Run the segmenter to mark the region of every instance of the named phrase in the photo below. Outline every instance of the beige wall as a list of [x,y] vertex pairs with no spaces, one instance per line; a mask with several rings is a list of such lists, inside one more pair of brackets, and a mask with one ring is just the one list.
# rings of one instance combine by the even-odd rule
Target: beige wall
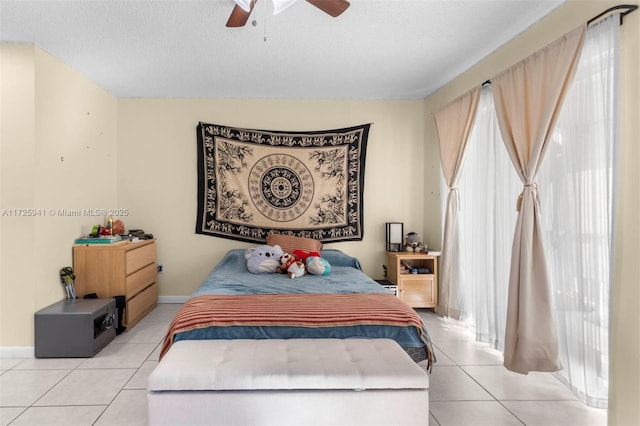
[[[637,141],[640,130],[640,32],[640,12],[636,11],[626,17],[621,30],[621,160],[619,169],[620,179],[616,219],[617,225],[615,241],[615,273],[612,290],[609,413],[608,419],[609,425],[640,425],[640,330],[640,242],[640,229],[638,223],[638,212],[640,208],[640,149]],[[430,162],[438,151],[436,135],[432,115],[457,97],[495,75],[608,8],[619,3],[611,1],[583,1],[573,0],[566,3],[549,16],[503,47],[425,100],[426,164]],[[429,188],[429,183],[435,181],[440,171],[428,167],[425,171],[425,218],[434,217],[439,204],[435,202],[435,188]]]
[[383,277],[384,249],[384,223],[388,221],[403,221],[407,229],[422,232],[423,215],[420,207],[423,203],[424,113],[422,101],[243,100],[120,100],[119,108],[118,187],[118,205],[130,210],[130,216],[123,219],[128,228],[142,228],[158,237],[158,261],[164,265],[165,273],[159,276],[160,294],[164,296],[191,294],[212,268],[230,248],[245,248],[251,244],[195,234],[197,177],[196,172],[196,127],[199,121],[235,126],[280,130],[311,130],[335,128],[372,122],[367,148],[364,203],[365,209],[363,242],[333,243],[326,248],[338,248],[359,257],[366,273],[375,278]]
[[[0,46],[0,204],[3,209],[16,207],[32,208],[34,204],[35,169],[34,160],[36,154],[35,141],[35,54],[34,47]],[[35,227],[32,219],[0,216],[0,344],[18,346],[31,345],[31,330],[28,326],[34,311],[36,268],[32,267],[35,241]]]
[[622,28],[621,123],[620,184],[618,196],[616,223],[614,274],[611,307],[612,317],[610,366],[609,425],[640,425],[640,419],[640,303],[640,228],[639,224],[640,198],[640,148],[638,137],[640,133],[640,10],[626,17]]
[[[366,273],[380,277],[383,260],[384,221],[405,221],[406,229],[422,232],[430,246],[440,247],[440,209],[438,149],[431,115],[450,101],[615,3],[610,1],[571,1],[423,102],[419,101],[363,101],[117,100],[41,50],[27,46],[1,46],[0,51],[0,208],[129,208],[130,214],[123,218],[128,228],[141,227],[159,238],[159,260],[166,265],[166,273],[160,277],[161,296],[188,295],[227,249],[247,244],[194,234],[196,181],[195,130],[198,121],[276,129],[317,129],[373,122],[367,156],[365,199],[365,241],[331,245],[357,255],[364,263]],[[640,131],[639,83],[640,11],[628,16],[623,27],[622,148],[621,175],[616,238],[616,272],[612,298],[612,359],[609,422],[612,426],[640,424],[640,334],[639,328],[640,234],[637,221],[640,153],[636,139]],[[0,222],[0,348],[33,346],[33,311],[63,297],[57,276],[58,269],[71,263],[71,240],[86,231],[97,218],[27,218],[1,217]]]
[[33,312],[64,297],[57,273],[61,267],[72,264],[71,246],[73,239],[88,232],[92,224],[104,222],[104,217],[62,217],[58,210],[126,208],[130,214],[120,217],[128,228],[142,228],[158,237],[158,257],[167,271],[159,279],[161,296],[188,296],[228,249],[249,244],[195,234],[196,182],[196,126],[199,121],[277,129],[319,129],[373,122],[368,145],[365,184],[365,220],[364,241],[327,245],[352,253],[360,258],[367,273],[374,277],[381,277],[384,260],[384,221],[403,221],[409,229],[422,232],[423,215],[418,206],[423,204],[423,170],[424,110],[422,101],[337,101],[117,100],[38,47],[19,45],[2,45],[2,85],[1,202],[1,209],[31,208],[44,210],[44,217],[1,217],[0,349],[33,346]]
[[[74,238],[89,231],[92,223],[104,221],[102,217],[67,217],[60,214],[59,209],[72,210],[115,206],[116,199],[117,99],[38,47],[23,45],[1,45],[0,50],[0,207],[5,213],[0,220],[0,347],[33,347],[33,312],[64,297],[59,278],[59,269],[72,264],[71,244]],[[9,215],[16,209],[37,209],[37,217],[19,217]]]

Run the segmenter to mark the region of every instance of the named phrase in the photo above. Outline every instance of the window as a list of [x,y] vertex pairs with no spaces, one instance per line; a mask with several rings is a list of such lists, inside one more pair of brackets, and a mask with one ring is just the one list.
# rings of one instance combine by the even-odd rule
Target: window
[[[576,75],[537,178],[547,258],[551,279],[561,358],[564,369],[557,374],[583,402],[596,407],[606,407],[608,382],[609,288],[611,280],[613,210],[617,137],[617,98],[618,38],[619,19],[616,14],[589,28]],[[462,319],[474,332],[477,340],[489,343],[497,349],[503,350],[507,293],[512,241],[516,218],[516,201],[522,187],[503,145],[497,124],[490,87],[484,87],[459,184],[461,232],[463,236],[461,261],[464,272],[461,282],[457,283],[463,296]],[[449,192],[443,182],[443,194]]]

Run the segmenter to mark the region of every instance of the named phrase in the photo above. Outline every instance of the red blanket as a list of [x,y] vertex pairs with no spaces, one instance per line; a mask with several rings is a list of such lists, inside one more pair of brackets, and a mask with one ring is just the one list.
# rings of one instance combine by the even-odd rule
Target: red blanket
[[[415,327],[422,340],[429,342],[424,332],[422,320],[413,309],[392,295],[388,294],[356,293],[358,294],[264,294],[235,296],[225,295],[203,295],[192,298],[179,310],[169,328],[162,347],[160,358],[169,350],[177,333],[214,326],[287,326],[310,327],[333,327],[363,325],[382,325]],[[426,344],[429,365],[432,357],[430,345]]]

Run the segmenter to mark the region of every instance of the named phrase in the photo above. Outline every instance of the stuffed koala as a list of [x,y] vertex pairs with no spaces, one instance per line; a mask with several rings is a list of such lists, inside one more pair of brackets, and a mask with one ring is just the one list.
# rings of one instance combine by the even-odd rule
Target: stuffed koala
[[427,246],[423,243],[421,235],[414,232],[409,232],[406,236],[405,251],[410,252],[422,252],[427,250]]
[[247,269],[252,273],[275,273],[280,264],[279,260],[283,253],[283,251],[279,245],[272,246],[266,245],[256,247],[247,249],[245,252],[245,257],[247,260]]

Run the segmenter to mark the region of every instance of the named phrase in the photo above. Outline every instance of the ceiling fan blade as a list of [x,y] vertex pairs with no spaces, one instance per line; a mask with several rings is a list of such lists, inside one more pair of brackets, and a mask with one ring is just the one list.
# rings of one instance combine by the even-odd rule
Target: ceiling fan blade
[[250,6],[250,10],[246,11],[241,7],[237,3],[234,7],[230,15],[226,24],[227,27],[241,27],[245,25],[255,5],[256,0],[252,0]]
[[336,17],[343,13],[350,5],[349,1],[345,0],[306,0],[306,1],[333,17]]

